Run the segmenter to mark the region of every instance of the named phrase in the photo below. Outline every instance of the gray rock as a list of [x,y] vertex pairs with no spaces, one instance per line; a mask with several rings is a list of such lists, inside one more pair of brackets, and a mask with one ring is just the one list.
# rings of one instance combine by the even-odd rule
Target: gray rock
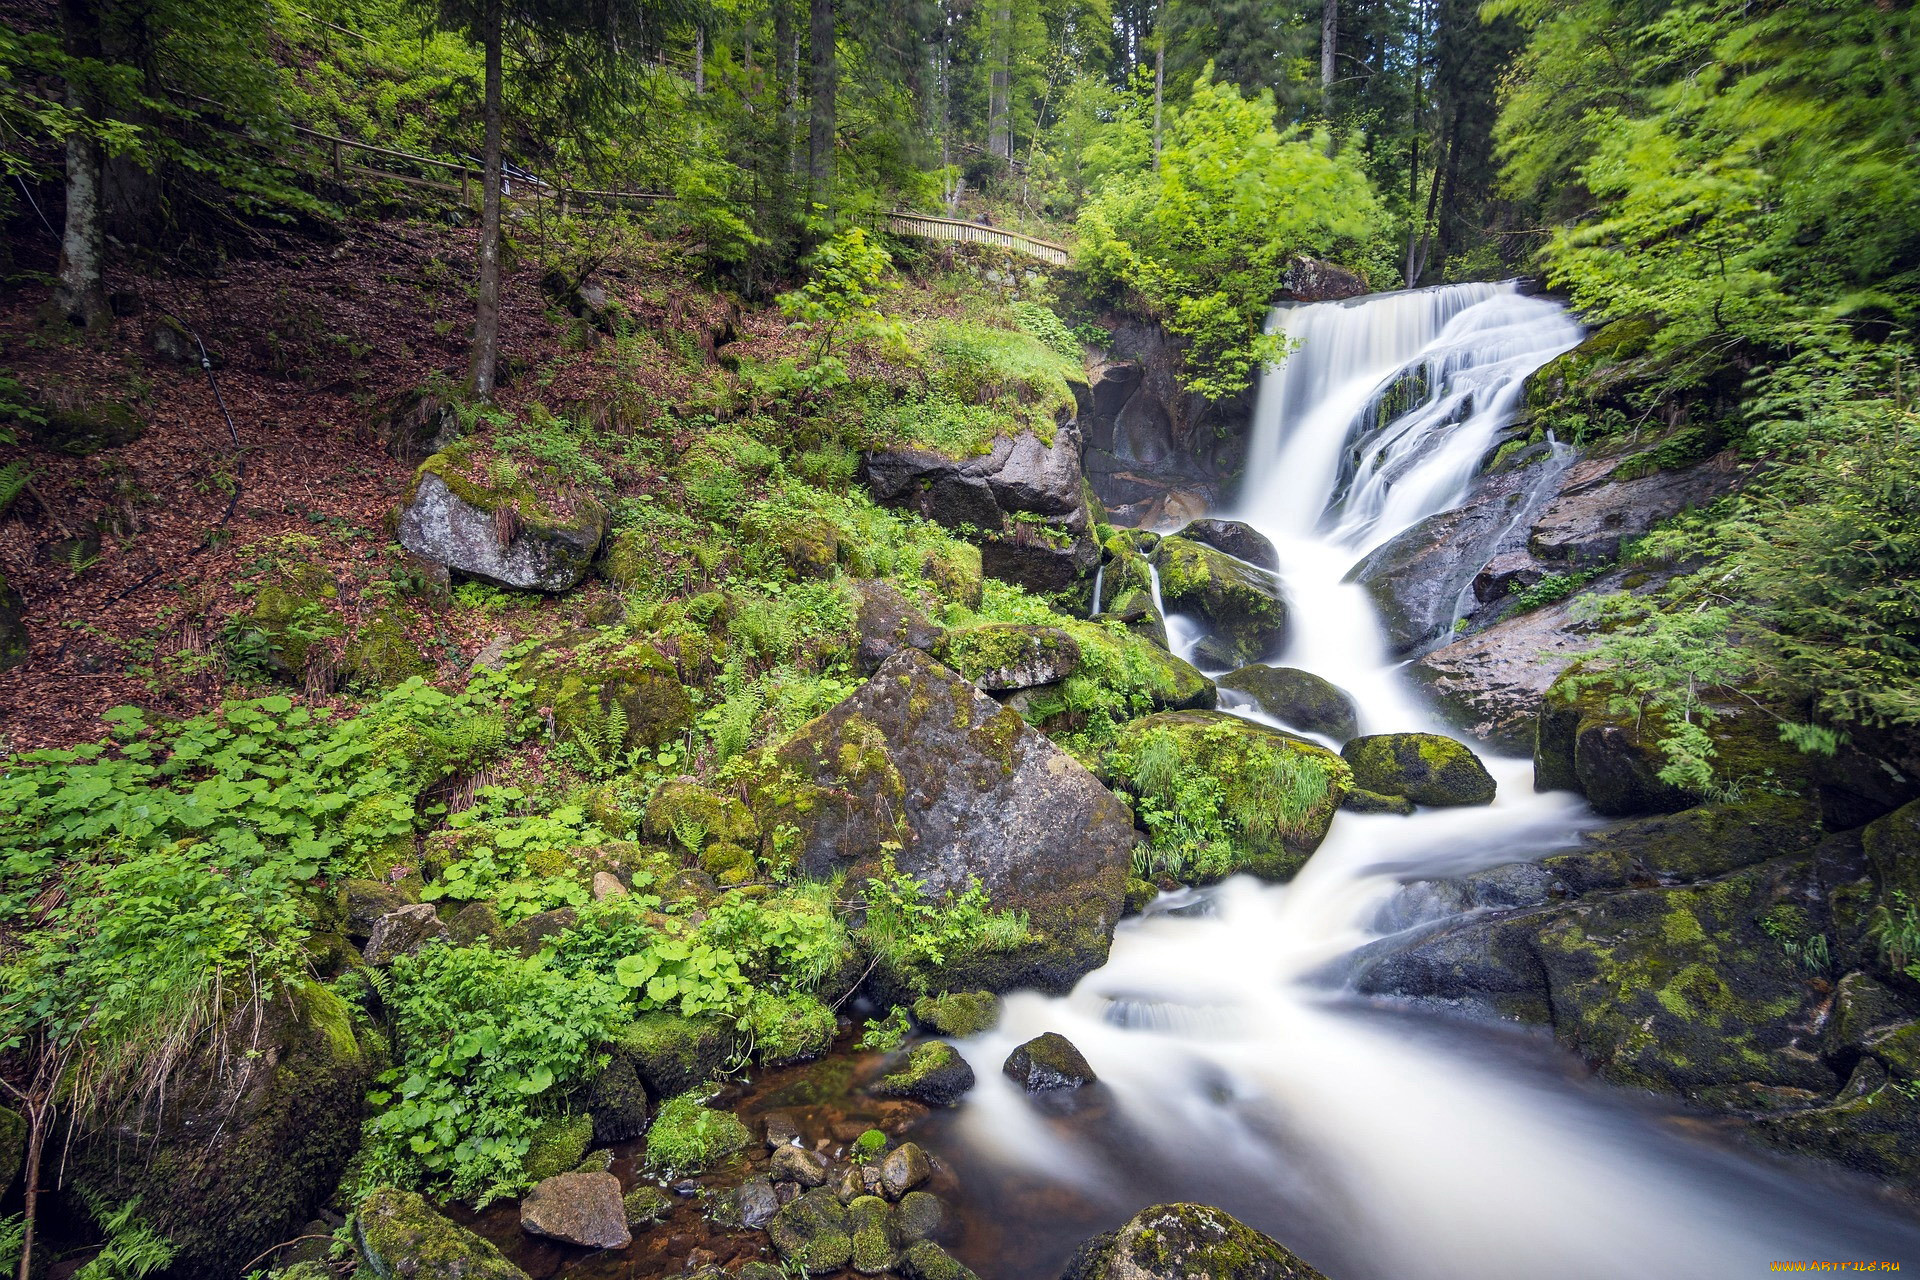
[[1079,1050],[1063,1036],[1049,1031],[1015,1048],[1003,1064],[1003,1072],[1030,1093],[1079,1088],[1095,1082],[1095,1073]]
[[881,1184],[888,1199],[897,1200],[927,1182],[932,1176],[931,1165],[924,1151],[916,1143],[908,1142],[888,1153],[879,1166]]
[[385,913],[373,923],[363,954],[366,963],[375,967],[388,966],[397,956],[413,953],[429,942],[448,939],[448,930],[438,916],[436,908],[431,903],[413,903]]
[[1321,734],[1343,741],[1357,734],[1358,712],[1350,695],[1322,678],[1300,669],[1254,664],[1229,672],[1217,680],[1218,687],[1245,692],[1265,712],[1302,731]]
[[1569,603],[1560,603],[1500,621],[1485,630],[1428,653],[1408,665],[1407,675],[1431,694],[1448,720],[1502,751],[1531,753],[1536,722],[1548,688],[1568,666],[1596,642],[1588,628],[1574,622]]
[[796,1145],[783,1145],[774,1150],[769,1167],[769,1174],[774,1180],[793,1181],[806,1189],[825,1185],[828,1175],[827,1161],[818,1153]]
[[520,1214],[522,1230],[588,1248],[622,1248],[632,1242],[618,1177],[606,1172],[572,1172],[545,1179],[534,1187],[521,1201]]
[[713,1219],[723,1224],[756,1230],[765,1228],[783,1205],[773,1185],[764,1178],[753,1178],[715,1198],[711,1212]]
[[1242,522],[1215,518],[1207,518],[1190,522],[1173,535],[1204,543],[1237,558],[1270,571],[1278,571],[1281,567],[1277,550],[1269,540],[1251,526]]
[[518,521],[519,527],[503,545],[500,521],[495,514],[463,501],[433,471],[422,471],[413,496],[401,513],[397,539],[407,550],[465,574],[502,587],[558,592],[572,588],[583,579],[606,531],[606,514],[596,501],[584,500],[571,521],[546,523]]
[[1367,555],[1347,572],[1346,580],[1360,584],[1369,594],[1380,614],[1394,656],[1409,656],[1448,636],[1464,589],[1486,564],[1509,527],[1525,507],[1526,493],[1515,487],[1419,521]]
[[1320,1273],[1277,1242],[1247,1226],[1215,1207],[1193,1204],[1165,1204],[1144,1209],[1116,1231],[1097,1236],[1084,1243],[1068,1263],[1061,1280],[1327,1280]]
[[1575,465],[1568,473],[1557,496],[1531,525],[1526,548],[1540,560],[1584,567],[1616,557],[1623,542],[1686,509],[1705,505],[1736,488],[1751,468],[1731,449],[1689,468],[1667,471],[1655,471],[1627,480],[1612,479],[1622,462],[1616,457],[1594,458]]
[[944,630],[934,623],[893,584],[883,579],[863,579],[851,583],[857,599],[856,620],[859,642],[856,658],[861,673],[869,675],[899,648],[910,647],[931,652],[941,639]]
[[953,958],[941,976],[952,986],[993,990],[1030,986],[1059,991],[1104,960],[1122,905],[1135,831],[1127,808],[1090,773],[1005,707],[915,649],[898,652],[856,693],[794,734],[777,756],[812,789],[810,806],[795,806],[793,820],[800,829],[799,859],[807,875],[824,879],[844,869],[856,880],[879,871],[882,842],[898,842],[895,864],[935,894],[964,891],[976,875],[997,907],[1028,911],[1038,940],[1014,951]]

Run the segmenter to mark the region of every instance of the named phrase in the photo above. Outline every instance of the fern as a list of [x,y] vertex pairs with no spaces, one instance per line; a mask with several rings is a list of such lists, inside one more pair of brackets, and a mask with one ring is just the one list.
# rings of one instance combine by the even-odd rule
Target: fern
[[104,1215],[100,1221],[108,1239],[98,1254],[75,1274],[74,1280],[140,1280],[167,1267],[172,1261],[177,1248],[159,1235],[143,1220],[136,1216],[139,1202],[135,1200]]
[[24,460],[16,460],[0,468],[0,515],[4,515],[13,503],[26,488],[31,479],[31,473]]

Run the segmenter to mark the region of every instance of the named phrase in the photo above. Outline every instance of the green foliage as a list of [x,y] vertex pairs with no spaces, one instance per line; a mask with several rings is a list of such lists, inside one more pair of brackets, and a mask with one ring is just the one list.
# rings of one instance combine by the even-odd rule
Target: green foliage
[[1070,330],[1052,309],[1033,302],[1015,301],[1009,306],[1021,330],[1068,359],[1078,362],[1084,359],[1081,342],[1074,330]]
[[881,1017],[866,1019],[859,1044],[863,1050],[891,1052],[900,1048],[912,1032],[912,1021],[908,1011],[904,1006],[894,1005]]
[[625,1020],[625,999],[619,985],[589,973],[567,974],[544,955],[528,958],[482,946],[467,948],[432,943],[415,954],[398,957],[392,965],[393,993],[386,1003],[394,1033],[395,1067],[384,1073],[371,1100],[380,1111],[369,1123],[363,1175],[368,1184],[426,1185],[482,1204],[530,1184],[524,1165],[538,1131],[569,1088],[581,1082],[603,1061],[598,1051]]
[[1880,951],[1890,968],[1910,978],[1920,979],[1920,904],[1915,904],[1904,890],[1894,889],[1888,900],[1876,904],[1870,917],[1867,937]]
[[176,1251],[175,1247],[155,1232],[138,1214],[139,1201],[132,1201],[100,1216],[100,1226],[107,1239],[98,1252],[74,1274],[75,1280],[141,1280],[170,1266]]
[[447,826],[463,834],[458,843],[459,852],[422,891],[423,900],[487,901],[493,903],[507,923],[560,906],[582,907],[591,897],[565,859],[542,858],[538,855],[561,853],[579,845],[603,842],[607,838],[577,805],[492,819],[481,806],[451,816]]
[[1375,263],[1383,219],[1369,181],[1346,155],[1331,159],[1325,137],[1284,134],[1276,129],[1270,92],[1247,100],[1234,85],[1216,83],[1209,68],[1195,83],[1189,103],[1172,111],[1158,169],[1107,180],[1079,217],[1080,265],[1096,286],[1130,289],[1146,300],[1172,332],[1190,342],[1182,382],[1188,389],[1216,399],[1244,390],[1261,365],[1284,354],[1261,328],[1291,256],[1309,254],[1363,268]]
[[1547,574],[1534,584],[1511,594],[1508,598],[1515,613],[1527,612],[1563,600],[1605,572],[1606,565]]
[[896,869],[889,858],[881,875],[867,879],[864,894],[865,917],[859,931],[860,942],[923,992],[939,968],[974,954],[1002,952],[1016,949],[1032,940],[1026,913],[995,910],[976,876],[963,892],[949,891],[933,900],[915,877]]
[[[888,1138],[883,1131],[876,1129],[868,1129],[859,1134],[849,1148],[849,1157],[855,1164],[864,1165],[869,1164],[883,1155],[888,1144]],[[890,1046],[877,1046],[888,1048],[897,1048],[897,1044]]]
[[823,243],[808,261],[808,279],[800,289],[780,295],[779,301],[783,314],[814,331],[816,338],[811,360],[816,367],[828,357],[833,341],[844,325],[870,326],[881,318],[876,308],[882,292],[899,284],[884,279],[892,261],[885,249],[874,243],[863,229],[852,226]]

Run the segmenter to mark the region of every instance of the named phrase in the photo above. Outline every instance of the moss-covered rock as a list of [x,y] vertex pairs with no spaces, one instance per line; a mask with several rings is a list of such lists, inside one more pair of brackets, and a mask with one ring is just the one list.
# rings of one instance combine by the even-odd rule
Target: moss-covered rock
[[1577,790],[1586,796],[1599,813],[1619,817],[1679,811],[1695,803],[1695,796],[1658,778],[1659,771],[1668,763],[1658,747],[1659,721],[1609,707],[1609,695],[1601,689],[1578,690],[1565,674],[1548,689],[1535,727],[1535,790]]
[[1358,721],[1357,707],[1350,696],[1333,684],[1304,670],[1255,664],[1225,674],[1217,680],[1219,687],[1246,693],[1262,711],[1304,732],[1321,734],[1342,741],[1356,736]]
[[1062,1280],[1259,1280],[1325,1280],[1324,1276],[1277,1242],[1214,1207],[1193,1204],[1168,1204],[1146,1208],[1116,1231],[1092,1238],[1078,1249],[1064,1272]]
[[1885,899],[1890,902],[1894,893],[1904,894],[1908,902],[1920,906],[1920,800],[1896,810],[1868,825],[1861,834],[1863,848],[1876,883]]
[[623,1197],[623,1207],[629,1228],[636,1230],[664,1219],[670,1214],[673,1207],[673,1198],[665,1189],[641,1183]]
[[457,446],[429,457],[419,468],[398,521],[398,540],[407,550],[454,570],[501,587],[557,592],[570,589],[585,578],[606,531],[606,510],[594,497],[574,496],[561,503],[546,502],[513,471],[479,476],[469,464],[467,452]]
[[315,983],[303,983],[233,1013],[223,1043],[253,1046],[252,1053],[199,1054],[189,1059],[168,1083],[166,1112],[157,1127],[148,1113],[116,1117],[76,1139],[67,1158],[67,1177],[89,1203],[116,1206],[138,1199],[149,1225],[177,1248],[174,1267],[182,1275],[240,1274],[246,1262],[294,1235],[335,1188],[359,1142],[365,1093],[378,1063],[357,1040],[346,1005],[333,991]]
[[617,1048],[629,1058],[638,1077],[657,1098],[680,1094],[709,1079],[719,1076],[734,1052],[735,1032],[730,1023],[715,1017],[686,1018],[667,1012],[652,1012],[639,1015],[619,1037]]
[[816,997],[802,994],[782,995],[760,991],[750,1002],[741,1027],[752,1041],[754,1055],[764,1066],[777,1066],[812,1060],[822,1056],[831,1048],[837,1026],[834,1012]]
[[884,1199],[869,1194],[856,1198],[846,1205],[847,1225],[852,1245],[850,1263],[854,1270],[863,1275],[879,1275],[889,1271],[899,1262],[899,1251],[892,1233],[890,1207]]
[[593,1140],[594,1122],[590,1112],[579,1112],[556,1117],[547,1121],[535,1131],[528,1151],[523,1161],[523,1170],[529,1181],[538,1182],[573,1170],[579,1166]]
[[1157,545],[1152,560],[1160,574],[1161,596],[1169,612],[1192,614],[1207,624],[1214,647],[1235,667],[1259,660],[1285,641],[1288,609],[1275,576],[1205,544],[1178,537],[1167,537]]
[[661,1106],[646,1136],[646,1167],[662,1174],[678,1176],[703,1172],[753,1145],[750,1133],[733,1114],[706,1107],[706,1090],[693,1090],[668,1099]]
[[938,1244],[930,1240],[922,1240],[908,1246],[901,1254],[900,1272],[910,1280],[980,1280],[976,1274],[949,1254]]
[[710,841],[749,847],[758,843],[761,827],[750,809],[737,795],[715,793],[690,777],[679,777],[662,784],[647,807],[644,833],[663,840],[673,839],[689,852],[698,854]]
[[1356,787],[1347,792],[1342,800],[1341,808],[1347,811],[1366,814],[1390,814],[1400,816],[1411,816],[1415,811],[1415,804],[1402,795],[1386,795]]
[[1920,1099],[1915,1098],[1911,1082],[1892,1080],[1877,1059],[1865,1058],[1856,1067],[1852,1076],[1831,1103],[1753,1118],[1748,1131],[1769,1144],[1807,1155],[1833,1160],[1873,1179],[1893,1182],[1910,1189],[1920,1185]]
[[1030,1093],[1083,1087],[1096,1081],[1097,1076],[1077,1047],[1058,1033],[1048,1032],[1017,1046],[1003,1063],[1003,1073]]
[[918,1241],[932,1238],[940,1232],[946,1221],[946,1207],[939,1197],[926,1191],[914,1190],[904,1194],[893,1208],[890,1225],[895,1239],[905,1245]]
[[941,640],[944,630],[929,619],[919,606],[892,583],[883,579],[861,579],[850,584],[856,599],[856,626],[859,637],[856,659],[861,673],[869,675],[899,648],[910,647],[933,653]]
[[88,456],[106,449],[122,447],[135,441],[145,434],[149,424],[131,404],[118,399],[102,399],[90,403],[70,406],[49,406],[37,417],[24,420],[29,438],[40,447],[78,457]]
[[935,654],[985,691],[1009,691],[1062,681],[1080,667],[1081,651],[1074,637],[1060,628],[1008,623],[993,623],[949,631]]
[[853,1256],[852,1226],[847,1209],[831,1192],[823,1188],[806,1192],[784,1206],[768,1225],[768,1235],[784,1260],[810,1274],[830,1272],[846,1265]]
[[999,1024],[1003,1006],[1000,997],[991,992],[978,991],[974,992],[951,992],[937,996],[922,997],[915,1001],[912,1011],[914,1017],[940,1034],[964,1038],[984,1033]]
[[1351,768],[1355,787],[1386,795],[1400,795],[1416,804],[1432,806],[1480,805],[1492,803],[1497,785],[1475,753],[1456,740],[1441,735],[1418,733],[1397,733],[1356,738],[1344,745],[1341,754]]
[[587,1112],[592,1120],[592,1142],[602,1145],[625,1141],[639,1136],[645,1129],[649,1114],[648,1095],[629,1057],[624,1053],[616,1051],[608,1055],[607,1065],[600,1069],[589,1083],[586,1099]]
[[564,739],[579,735],[593,739],[596,746],[616,735],[618,748],[654,747],[681,734],[692,721],[692,706],[674,665],[648,642],[615,635],[587,632],[563,636],[538,648],[519,664],[518,674],[533,686],[529,695],[536,705],[551,708],[556,732]]
[[492,1243],[435,1212],[424,1198],[412,1192],[389,1187],[376,1189],[361,1202],[354,1218],[355,1236],[365,1267],[381,1280],[527,1280],[526,1273],[506,1259]]
[[943,1041],[929,1041],[913,1047],[904,1064],[875,1083],[870,1090],[875,1096],[905,1098],[935,1106],[955,1106],[976,1083],[974,1071],[952,1046]]
[[363,620],[359,630],[344,648],[339,663],[341,674],[364,689],[382,689],[394,687],[415,676],[428,677],[435,669],[409,634],[409,628],[419,620],[412,610],[397,605],[378,610]]
[[1170,750],[1177,769],[1210,775],[1221,783],[1221,816],[1234,835],[1231,860],[1207,873],[1214,879],[1240,870],[1271,879],[1289,878],[1322,841],[1353,779],[1348,765],[1334,752],[1298,736],[1223,713],[1201,711],[1159,713],[1126,724],[1119,735],[1120,759],[1109,764],[1106,776],[1113,785],[1143,786],[1127,772],[1126,761],[1139,759],[1143,748],[1157,743]]
[[1103,597],[1101,617],[1119,621],[1132,633],[1162,650],[1168,649],[1169,641],[1164,620],[1150,590],[1143,588],[1131,588]]
[[341,633],[342,627],[334,608],[340,589],[331,574],[319,565],[288,560],[275,566],[261,579],[250,606],[228,622],[227,644],[230,655],[286,678],[300,679],[316,646]]
[[1581,834],[1582,851],[1549,858],[1541,864],[1569,886],[1580,891],[1620,888],[1654,882],[1690,882],[1706,879],[1811,848],[1822,835],[1812,806],[1800,798],[1761,792],[1736,803],[1698,805],[1678,813],[1629,819]]

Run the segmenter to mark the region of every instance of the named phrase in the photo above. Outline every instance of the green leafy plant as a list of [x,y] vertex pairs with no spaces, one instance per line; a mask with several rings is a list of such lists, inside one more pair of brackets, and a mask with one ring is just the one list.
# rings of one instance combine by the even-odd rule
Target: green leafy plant
[[993,910],[988,895],[976,876],[962,892],[949,891],[933,900],[914,877],[895,868],[889,855],[881,875],[867,879],[864,892],[865,919],[858,934],[862,942],[921,990],[941,967],[969,955],[1013,950],[1032,940],[1026,913]]
[[866,1019],[859,1045],[863,1050],[891,1052],[900,1048],[912,1031],[912,1022],[908,1011],[904,1006],[894,1005],[882,1017]]
[[810,360],[816,368],[825,362],[840,331],[848,324],[870,324],[880,318],[876,306],[884,289],[899,287],[883,277],[892,264],[889,255],[859,227],[845,229],[818,247],[808,262],[809,277],[800,289],[782,294],[778,300],[784,315],[813,330],[816,337]]

